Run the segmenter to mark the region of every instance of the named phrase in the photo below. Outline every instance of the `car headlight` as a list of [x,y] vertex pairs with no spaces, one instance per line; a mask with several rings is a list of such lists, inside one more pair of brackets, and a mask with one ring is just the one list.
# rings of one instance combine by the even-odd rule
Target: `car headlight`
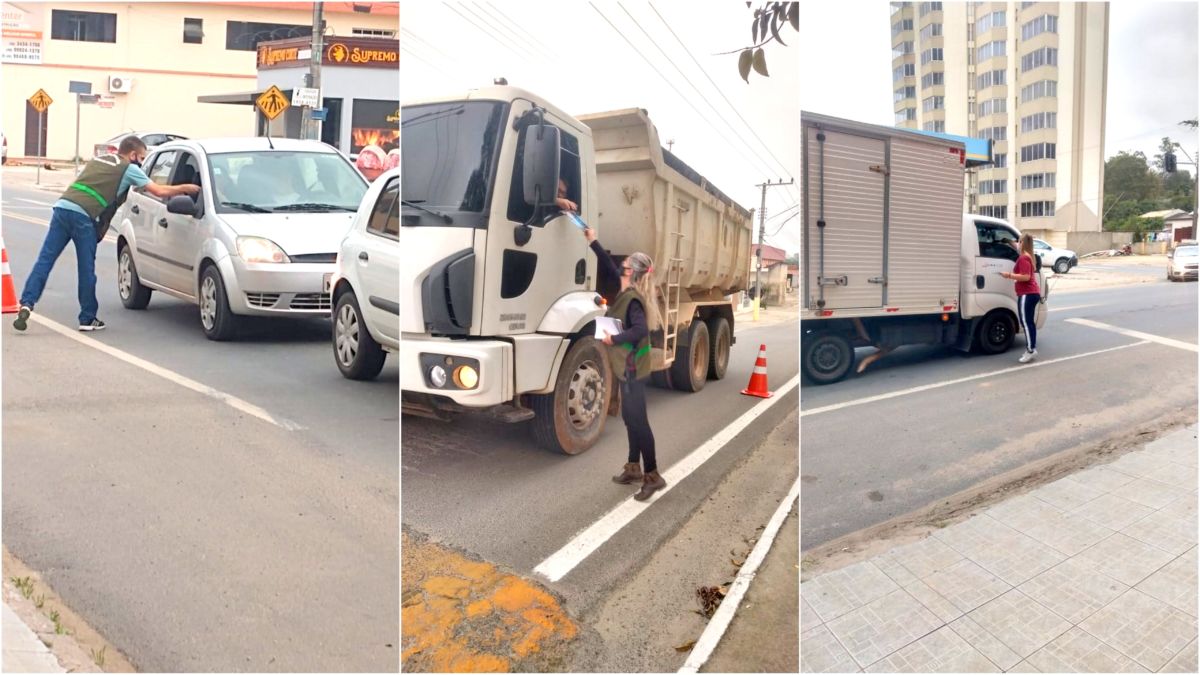
[[290,263],[290,259],[284,251],[276,244],[268,239],[257,237],[238,237],[236,241],[239,256],[246,262],[255,263]]

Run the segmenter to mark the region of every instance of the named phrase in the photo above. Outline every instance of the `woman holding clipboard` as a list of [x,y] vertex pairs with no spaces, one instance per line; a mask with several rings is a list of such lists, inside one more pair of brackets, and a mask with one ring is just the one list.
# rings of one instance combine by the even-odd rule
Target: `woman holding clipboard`
[[653,263],[649,256],[639,252],[628,256],[619,267],[598,242],[595,232],[570,214],[582,230],[598,260],[599,274],[602,280],[620,279],[620,290],[615,301],[609,308],[606,316],[620,321],[623,330],[615,334],[606,334],[602,341],[607,347],[612,370],[620,383],[622,418],[627,428],[629,450],[628,459],[621,474],[613,477],[614,482],[627,485],[641,482],[641,487],[634,499],[643,502],[667,484],[658,472],[655,453],[655,439],[649,424],[646,407],[646,382],[651,370],[651,354],[648,313],[654,312],[652,279]]

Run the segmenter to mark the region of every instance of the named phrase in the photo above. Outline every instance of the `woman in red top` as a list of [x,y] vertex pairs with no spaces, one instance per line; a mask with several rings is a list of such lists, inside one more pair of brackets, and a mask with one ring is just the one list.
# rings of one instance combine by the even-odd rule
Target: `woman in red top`
[[1037,356],[1036,343],[1036,310],[1041,298],[1036,276],[1037,265],[1033,250],[1033,236],[1028,233],[1022,233],[1018,247],[1020,254],[1012,272],[1001,272],[1002,277],[1014,280],[1018,303],[1018,316],[1021,326],[1027,337],[1027,351],[1018,359],[1022,364],[1031,361]]

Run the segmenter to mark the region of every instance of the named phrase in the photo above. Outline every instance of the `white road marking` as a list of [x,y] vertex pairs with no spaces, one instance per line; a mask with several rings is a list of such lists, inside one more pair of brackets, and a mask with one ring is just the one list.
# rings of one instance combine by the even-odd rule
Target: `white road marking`
[[31,200],[24,198],[16,197],[15,200],[37,205],[39,206],[48,207],[52,206],[52,203],[42,202]]
[[[31,218],[31,217],[18,214],[5,212],[0,215],[20,219],[48,228],[49,226],[49,221],[40,219]],[[111,229],[106,235],[103,241],[112,243],[116,243],[117,239],[115,235]]]
[[30,320],[79,343],[95,349],[174,383],[222,402],[239,411],[289,431],[302,430],[304,427],[287,419],[275,416],[263,409],[244,400],[208,386],[99,341],[93,337],[85,337],[75,330],[34,313]]
[[1108,324],[1080,318],[1072,318],[1064,320],[1067,322],[1099,329],[1151,342],[1195,352],[1200,352],[1200,348],[1195,344],[1122,328]]
[[1090,304],[1076,305],[1064,307],[1052,307],[1047,311],[1065,311],[1086,308],[1094,307],[1103,305],[1105,303],[1092,303]]
[[638,502],[630,496],[591,525],[575,536],[571,541],[540,563],[533,571],[552,581],[558,581],[659,499],[691,474],[788,393],[799,385],[798,374],[774,392],[773,396],[756,404],[706,442],[662,474],[668,485],[647,502]]
[[1043,361],[1038,361],[1013,367],[941,382],[934,383],[888,393],[867,397],[807,410],[801,409],[800,417],[819,414],[908,395],[962,383],[1050,365],[1085,357],[1097,355],[1151,343],[1147,340],[1100,350]]
[[736,611],[790,511],[793,504],[798,500],[799,480],[798,478],[766,526],[761,536],[737,574],[727,593],[684,663],[677,673],[697,673],[706,662],[719,643],[734,617]]

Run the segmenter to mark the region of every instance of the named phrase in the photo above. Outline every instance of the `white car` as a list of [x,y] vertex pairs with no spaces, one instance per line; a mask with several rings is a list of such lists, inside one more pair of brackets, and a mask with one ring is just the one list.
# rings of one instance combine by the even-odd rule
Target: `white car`
[[117,153],[121,141],[128,136],[135,136],[142,140],[147,146],[148,152],[152,152],[162,145],[173,141],[188,140],[185,136],[168,132],[148,131],[141,132],[127,131],[116,136],[102,143],[95,144],[93,148],[93,155],[98,156]]
[[1058,274],[1067,274],[1070,269],[1078,264],[1078,257],[1074,251],[1055,248],[1046,242],[1035,238],[1034,243],[1034,252],[1041,260],[1043,267],[1049,266]]
[[329,292],[339,245],[353,221],[368,187],[364,179],[344,157],[329,145],[311,140],[249,138],[172,141],[150,154],[143,167],[150,180],[163,185],[196,184],[202,188],[196,199],[182,194],[164,202],[141,189],[132,189],[111,221],[118,238],[118,290],[125,308],[143,310],[156,290],[198,305],[202,329],[210,340],[226,340],[235,336],[242,316],[328,317],[331,309]]
[[376,377],[383,367],[387,352],[397,352],[399,345],[400,328],[399,311],[399,241],[400,173],[398,168],[383,173],[372,183],[357,212],[352,227],[341,244],[331,285],[333,308],[333,329],[332,344],[336,363],[344,377],[364,381]]
[[1171,251],[1168,255],[1167,279],[1171,281],[1184,280],[1195,280],[1200,278],[1200,272],[1198,268],[1200,264],[1200,248],[1194,243],[1189,244],[1181,244]]

